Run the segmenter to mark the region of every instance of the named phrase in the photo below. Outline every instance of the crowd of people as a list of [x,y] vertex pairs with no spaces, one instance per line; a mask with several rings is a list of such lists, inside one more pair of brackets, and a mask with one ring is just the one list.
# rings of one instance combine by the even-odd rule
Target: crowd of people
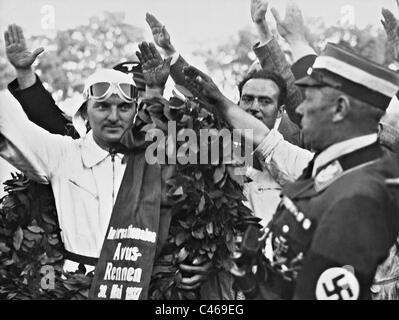
[[[186,61],[175,48],[166,27],[154,16],[147,13],[146,20],[152,32],[154,43],[142,42],[137,51],[137,61],[127,61],[109,69],[100,68],[86,79],[81,102],[77,106],[71,122],[64,116],[32,67],[44,49],[28,50],[21,26],[11,25],[5,33],[6,53],[16,72],[16,79],[10,83],[0,102],[0,155],[32,180],[52,186],[65,253],[64,272],[74,272],[84,264],[87,273],[94,272],[90,298],[147,299],[154,260],[164,248],[168,236],[173,204],[167,193],[167,180],[173,173],[173,166],[146,162],[146,144],[138,138],[137,115],[139,110],[153,110],[168,102],[163,97],[165,84],[170,75],[181,95],[188,95],[203,102],[207,109],[225,121],[231,130],[238,129],[254,148],[253,166],[245,168],[245,178],[241,186],[246,205],[260,221],[261,228],[251,226],[243,233],[237,233],[233,264],[230,268],[229,299],[334,299],[351,300],[372,298],[379,266],[391,255],[399,255],[399,129],[381,120],[399,89],[399,74],[364,58],[339,45],[328,43],[319,56],[306,41],[306,30],[301,12],[296,3],[289,1],[284,19],[276,9],[271,9],[279,33],[291,48],[293,63],[289,64],[265,17],[269,3],[264,0],[251,0],[250,13],[260,41],[252,47],[257,59],[238,86],[240,100],[236,103],[227,98],[208,75]],[[189,290],[206,284],[215,269],[211,259],[190,264],[183,262],[179,266],[185,273],[180,286]],[[383,10],[383,24],[395,54],[399,41],[395,45],[399,23],[388,10]],[[111,280],[125,284],[123,294],[113,287],[110,296],[106,282]],[[399,290],[394,274],[390,290]],[[119,271],[110,260],[124,262]]]

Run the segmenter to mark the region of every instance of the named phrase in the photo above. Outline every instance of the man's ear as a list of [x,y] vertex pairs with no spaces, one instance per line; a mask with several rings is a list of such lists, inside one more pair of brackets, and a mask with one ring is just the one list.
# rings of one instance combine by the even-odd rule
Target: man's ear
[[285,110],[285,104],[282,105],[278,107],[278,112],[277,117],[281,117],[283,114]]
[[349,98],[343,95],[342,95],[337,98],[333,116],[332,121],[335,122],[339,122],[344,120],[347,116],[350,110],[350,102]]

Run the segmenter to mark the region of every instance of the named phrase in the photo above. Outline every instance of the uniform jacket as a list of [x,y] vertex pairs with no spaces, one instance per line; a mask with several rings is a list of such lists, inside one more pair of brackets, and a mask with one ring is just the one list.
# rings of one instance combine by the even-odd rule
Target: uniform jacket
[[[286,185],[283,189],[281,203],[269,226],[270,233],[266,242],[272,247],[272,254],[266,261],[267,278],[263,275],[263,283],[260,290],[262,298],[305,299],[346,299],[351,298],[366,299],[370,298],[370,288],[378,266],[387,258],[390,249],[394,244],[399,231],[399,189],[397,185],[391,185],[388,180],[399,176],[399,160],[396,155],[386,154],[377,142],[336,158],[318,169],[315,177],[312,177],[314,161],[310,163],[298,181]],[[355,278],[347,283],[342,279],[343,270],[349,270]]]

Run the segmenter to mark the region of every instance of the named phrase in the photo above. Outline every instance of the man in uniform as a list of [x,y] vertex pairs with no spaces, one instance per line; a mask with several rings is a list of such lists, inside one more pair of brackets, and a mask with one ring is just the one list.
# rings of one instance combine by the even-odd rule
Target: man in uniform
[[[322,55],[317,58],[307,77],[300,80],[296,84],[305,88],[305,100],[296,110],[302,116],[301,123],[306,143],[311,145],[315,155],[296,182],[286,185],[283,189],[281,202],[263,237],[267,241],[261,258],[242,259],[252,250],[237,251],[238,263],[231,271],[237,278],[237,284],[247,297],[253,299],[370,299],[370,288],[378,265],[386,259],[390,248],[394,245],[399,229],[399,188],[390,182],[399,175],[399,162],[396,156],[384,153],[377,141],[378,123],[399,87],[399,76],[393,72],[332,44],[328,44]],[[207,76],[190,68],[186,72],[188,85],[215,102],[233,127],[252,124],[254,143],[258,145],[256,152],[272,158],[277,156],[276,151],[284,141],[276,135],[270,136],[271,131],[247,116],[210,85]],[[292,156],[298,159],[307,156],[306,151],[299,151]],[[252,238],[244,236],[244,245],[240,249],[249,247],[245,240]],[[254,259],[258,268],[253,268],[253,263],[245,263]],[[277,168],[283,164],[273,161]]]
[[266,263],[269,279],[266,284],[265,297],[270,291],[282,298],[311,299],[366,299],[370,297],[370,287],[378,265],[384,261],[397,236],[399,228],[398,201],[399,189],[387,185],[386,180],[399,175],[398,160],[385,156],[377,142],[378,123],[389,103],[398,90],[399,79],[397,75],[336,46],[328,45],[324,54],[317,59],[309,76],[296,83],[306,88],[306,99],[296,110],[302,117],[303,134],[317,154],[298,181],[283,188],[282,201],[270,226],[268,237],[273,247],[273,256]]

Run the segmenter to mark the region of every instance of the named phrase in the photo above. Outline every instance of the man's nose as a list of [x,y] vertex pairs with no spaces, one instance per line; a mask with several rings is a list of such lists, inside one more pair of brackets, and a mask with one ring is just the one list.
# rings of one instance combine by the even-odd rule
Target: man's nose
[[254,98],[250,107],[251,110],[258,111],[260,110],[260,106],[259,101],[257,98]]
[[116,105],[112,105],[110,112],[108,116],[108,120],[113,122],[117,122],[119,119],[119,114],[118,109]]

